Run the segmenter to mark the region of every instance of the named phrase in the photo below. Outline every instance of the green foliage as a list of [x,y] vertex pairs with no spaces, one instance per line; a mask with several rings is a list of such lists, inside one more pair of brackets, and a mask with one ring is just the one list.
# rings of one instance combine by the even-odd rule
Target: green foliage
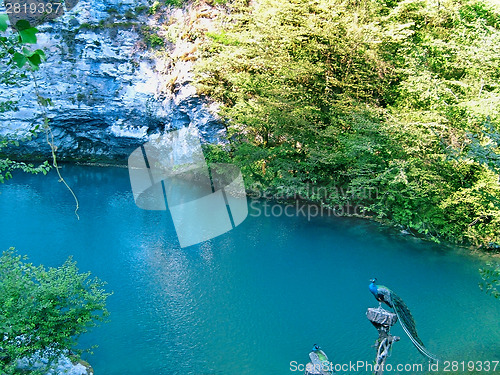
[[470,142],[468,156],[480,163],[484,165],[495,173],[500,174],[500,132],[496,130],[492,123],[488,119],[479,130],[479,133],[469,133],[468,138]]
[[227,149],[223,145],[206,144],[202,145],[204,155],[206,160],[209,165],[213,163],[229,163],[232,161]]
[[104,283],[96,278],[92,278],[90,273],[80,273],[74,261],[70,258],[60,267],[47,269],[43,266],[35,266],[19,255],[11,248],[0,257],[0,333],[3,338],[0,342],[0,372],[10,374],[14,373],[17,360],[24,358],[30,358],[36,353],[43,353],[48,357],[56,356],[69,350],[76,351],[75,346],[79,336],[106,319],[108,312],[105,307],[106,298],[111,294],[104,292]]
[[156,34],[150,34],[146,39],[148,46],[149,44],[152,48],[159,47],[163,47],[165,43],[163,39],[159,36]]
[[0,113],[12,111],[17,111],[18,109],[17,105],[18,101],[11,100],[7,100],[7,101],[0,102]]
[[144,11],[148,9],[149,8],[145,5],[140,5],[136,7],[135,6],[135,10],[134,8],[135,13],[140,14],[144,12]]
[[98,24],[92,23],[93,24],[87,23],[82,23],[79,27],[80,30],[93,30],[116,29],[129,29],[137,25],[136,21],[131,21],[135,16],[130,18],[126,16],[127,21],[120,21],[108,20],[108,22],[105,20],[100,20]]
[[143,26],[140,28],[140,32],[144,40],[148,47],[153,48],[163,47],[165,45],[165,41],[156,33],[156,30],[148,26]]
[[[46,59],[45,54],[41,49],[31,50],[27,45],[37,43],[36,35],[37,29],[30,26],[28,22],[24,20],[18,21],[16,25],[17,32],[12,32],[8,30],[8,16],[5,14],[0,14],[0,51],[0,59],[4,64],[5,69],[0,73],[0,80],[3,84],[12,85],[18,85],[24,83],[26,75],[22,69],[27,68],[32,71],[38,70],[41,63]],[[16,169],[31,173],[41,173],[46,174],[50,168],[47,161],[37,167],[30,163],[19,162],[6,158],[0,158],[0,184],[12,177],[12,171]],[[34,126],[24,139],[11,139],[0,136],[0,151],[7,146],[19,146],[19,141],[28,140],[36,136],[39,130],[40,126]],[[0,103],[0,112],[17,110],[17,100],[9,100]],[[38,96],[38,101],[43,107],[51,104],[49,99]]]
[[219,34],[207,32],[205,35],[213,40],[218,43],[220,43],[227,46],[236,46],[240,44],[239,40],[234,38],[228,37],[229,36],[225,33],[221,33]]
[[3,84],[15,85],[27,77],[21,73],[20,69],[27,65],[30,70],[34,71],[39,69],[39,65],[46,59],[45,54],[40,48],[34,51],[30,50],[27,45],[37,43],[36,34],[38,30],[30,26],[28,22],[24,20],[19,20],[16,25],[17,32],[14,33],[8,29],[8,16],[5,14],[0,14],[0,49],[0,60],[6,65],[0,75],[0,79]]
[[151,7],[149,8],[148,13],[149,15],[153,15],[156,14],[161,6],[160,2],[156,1],[155,1]]
[[[11,63],[15,64],[18,68],[22,68],[27,62],[32,70],[38,70],[41,63],[45,59],[45,55],[43,51],[39,49],[32,51],[24,46],[22,45],[31,44],[36,44],[37,42],[36,33],[39,31],[35,28],[30,26],[29,22],[24,20],[20,20],[16,23],[16,27],[18,34],[18,43],[13,43],[9,44],[9,39],[6,37],[0,37],[3,46],[12,57]],[[6,24],[4,23],[5,19],[4,21],[0,21],[0,31],[6,31]]]
[[[141,13],[139,12],[135,12],[131,10],[128,10],[124,13],[124,17],[129,20],[131,20],[137,18],[137,13]],[[138,6],[136,9],[139,8]]]
[[119,13],[117,9],[112,7],[106,9],[106,12],[111,15],[118,15]]
[[[8,179],[12,178],[12,174],[13,170],[22,170],[23,172],[35,174],[41,173],[45,176],[51,168],[47,161],[37,166],[31,163],[20,162],[11,160],[8,158],[0,158],[0,183],[4,183]],[[11,142],[17,146],[20,145],[16,140]]]
[[204,4],[205,3],[212,6],[223,5],[233,2],[235,1],[227,0],[204,0]]
[[491,7],[481,2],[472,2],[472,3],[463,5],[459,10],[460,17],[466,23],[471,24],[477,21],[481,22],[487,26],[491,26],[495,28],[500,28],[500,15],[496,13]]
[[243,1],[227,2],[228,16],[221,18],[219,30],[207,32],[200,50],[202,56],[197,67],[198,91],[221,102],[221,113],[227,125],[232,159],[242,168],[247,186],[257,185],[272,191],[284,185],[298,191],[311,184],[332,191],[373,191],[373,195],[362,199],[342,197],[332,194],[322,202],[328,205],[360,203],[375,215],[432,237],[487,246],[500,242],[499,171],[500,69],[498,63],[500,52],[499,13],[482,2],[462,0],[424,1],[417,0],[372,2],[316,1],[297,0],[290,2],[264,0],[249,5]]
[[491,295],[495,298],[500,299],[500,264],[497,262],[495,266],[493,263],[489,263],[484,267],[479,270],[481,277],[483,280],[479,285],[482,290]]
[[9,18],[7,14],[3,13],[1,14],[0,15],[0,30],[1,32],[5,32],[7,30],[8,26]]
[[182,6],[185,2],[186,4],[186,0],[165,0],[165,5],[180,6]]
[[148,13],[150,15],[154,15],[158,13],[162,7],[163,6],[181,6],[187,1],[183,0],[166,0],[162,3],[158,1],[154,1],[154,2],[150,8],[149,6]]

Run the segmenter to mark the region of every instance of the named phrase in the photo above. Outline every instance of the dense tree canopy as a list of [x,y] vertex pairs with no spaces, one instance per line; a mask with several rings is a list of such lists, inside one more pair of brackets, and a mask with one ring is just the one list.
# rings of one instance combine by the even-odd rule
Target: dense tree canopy
[[[205,32],[198,67],[198,89],[221,103],[229,134],[231,158],[242,167],[248,186],[259,185],[272,191],[284,186],[297,190],[307,185],[323,186],[333,192],[343,189],[348,195],[330,194],[326,197],[308,196],[329,206],[345,204],[347,199],[363,205],[377,217],[406,226],[409,230],[440,238],[494,248],[500,241],[499,129],[500,89],[500,14],[490,3],[473,0],[369,0],[347,1],[336,0],[294,1],[262,0],[256,2],[228,1],[226,17],[220,17],[219,32]],[[358,202],[360,190],[375,192]]]

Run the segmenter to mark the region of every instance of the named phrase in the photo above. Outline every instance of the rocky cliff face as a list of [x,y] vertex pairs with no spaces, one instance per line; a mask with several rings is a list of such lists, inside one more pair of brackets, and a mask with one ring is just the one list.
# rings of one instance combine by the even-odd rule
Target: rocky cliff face
[[[204,142],[219,142],[224,130],[216,114],[217,107],[205,98],[199,97],[191,83],[196,43],[179,37],[183,32],[183,25],[192,23],[193,6],[182,8],[168,8],[160,14],[153,15],[147,14],[151,6],[146,0],[142,3],[132,0],[80,0],[73,9],[54,21],[39,26],[38,47],[44,49],[48,58],[36,75],[40,94],[53,100],[54,106],[49,109],[50,123],[59,159],[101,162],[126,163],[127,157],[135,148],[166,131],[187,126],[197,127]],[[41,118],[41,112],[36,103],[34,81],[17,87],[0,87],[0,100],[17,100],[18,111],[0,113],[1,126],[0,134],[21,137]],[[44,133],[16,148],[11,148],[7,151],[18,158],[33,159],[50,156],[50,149],[46,142]],[[202,19],[208,26],[210,22],[210,8]]]

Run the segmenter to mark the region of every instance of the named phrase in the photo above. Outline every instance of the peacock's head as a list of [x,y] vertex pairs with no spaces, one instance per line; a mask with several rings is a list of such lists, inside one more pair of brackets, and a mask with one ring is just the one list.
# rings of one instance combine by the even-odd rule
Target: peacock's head
[[376,278],[372,278],[371,280],[370,278],[370,283],[375,284],[377,280]]

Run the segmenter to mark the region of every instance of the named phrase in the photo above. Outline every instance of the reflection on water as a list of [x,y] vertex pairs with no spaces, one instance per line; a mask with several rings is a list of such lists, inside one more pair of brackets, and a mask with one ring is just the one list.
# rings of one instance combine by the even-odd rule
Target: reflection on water
[[[372,345],[378,334],[364,316],[366,308],[378,305],[368,290],[368,280],[374,276],[398,293],[412,310],[420,336],[430,351],[445,359],[464,360],[500,360],[500,303],[478,289],[480,262],[461,252],[400,235],[368,221],[330,217],[313,219],[278,217],[249,217],[238,227],[218,238],[181,250],[168,212],[143,211],[134,205],[126,169],[110,168],[66,167],[63,172],[81,200],[80,221],[76,220],[72,198],[55,176],[35,176],[17,175],[14,180],[0,187],[0,244],[3,249],[12,246],[29,255],[32,262],[53,266],[61,264],[69,255],[74,255],[81,270],[89,270],[107,282],[114,294],[109,300],[112,321],[82,338],[82,345],[100,344],[89,359],[97,373],[109,375],[226,374],[290,374],[290,362],[306,363],[311,345],[318,342],[335,363],[373,360],[375,355]],[[423,363],[421,357],[398,326],[392,332],[403,338],[394,345],[390,363]]]

